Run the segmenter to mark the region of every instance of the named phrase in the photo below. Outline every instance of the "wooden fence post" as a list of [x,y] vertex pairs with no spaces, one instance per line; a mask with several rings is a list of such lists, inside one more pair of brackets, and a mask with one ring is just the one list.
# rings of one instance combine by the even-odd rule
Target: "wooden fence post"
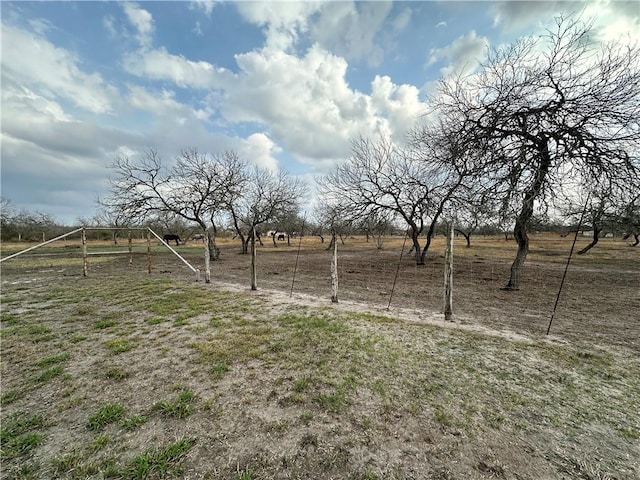
[[205,283],[210,283],[211,279],[210,268],[210,244],[209,246],[210,238],[209,233],[205,229],[204,236],[204,251],[205,259],[204,257],[205,265]]
[[336,234],[333,230],[332,235],[333,251],[332,255],[331,272],[332,295],[331,298],[332,303],[338,303],[338,279],[337,256],[337,243]]
[[129,261],[129,265],[132,266],[133,264],[132,244],[132,235],[130,229],[128,232],[128,243]]
[[447,225],[447,232],[445,254],[444,285],[444,313],[445,321],[452,321],[453,319],[452,303],[453,285],[453,224]]
[[151,274],[152,269],[151,248],[151,234],[149,230],[148,229],[146,233],[147,247],[147,251],[148,269],[148,273]]
[[83,277],[86,277],[88,272],[88,263],[87,246],[86,235],[86,231],[83,227],[81,234],[82,243],[83,255]]
[[255,230],[255,226],[251,235],[251,290],[257,290],[257,279],[256,258],[256,253]]

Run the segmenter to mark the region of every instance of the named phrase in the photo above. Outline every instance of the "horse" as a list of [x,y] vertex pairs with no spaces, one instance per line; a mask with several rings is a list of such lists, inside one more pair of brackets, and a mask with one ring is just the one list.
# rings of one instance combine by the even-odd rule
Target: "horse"
[[170,241],[174,241],[176,242],[176,246],[178,246],[181,240],[179,236],[180,235],[172,234],[166,234],[163,236],[163,240],[165,243],[169,243]]

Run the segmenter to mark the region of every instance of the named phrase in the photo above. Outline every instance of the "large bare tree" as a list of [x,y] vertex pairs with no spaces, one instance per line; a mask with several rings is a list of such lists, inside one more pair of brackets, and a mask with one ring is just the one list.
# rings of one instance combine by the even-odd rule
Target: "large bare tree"
[[[403,221],[408,227],[415,253],[416,265],[423,265],[438,221],[448,201],[462,182],[457,170],[422,156],[425,152],[439,149],[433,144],[427,148],[427,132],[421,131],[421,148],[400,148],[385,139],[375,143],[365,139],[361,139],[353,144],[351,156],[346,162],[339,164],[333,172],[318,180],[325,201],[342,211],[342,216],[355,223],[372,216],[386,217],[390,215]],[[425,245],[421,246],[420,239],[426,228]]]
[[599,44],[590,25],[572,19],[558,18],[556,27],[537,39],[525,39],[491,52],[478,73],[470,77],[440,82],[439,107],[444,119],[456,127],[482,160],[478,166],[476,186],[491,194],[507,209],[517,208],[514,231],[518,246],[506,290],[517,290],[520,286],[521,275],[529,246],[527,227],[537,208],[543,210],[565,191],[595,184],[600,190],[636,188],[639,183],[640,119],[640,51],[638,47],[617,43]]
[[184,150],[171,168],[165,166],[156,150],[148,149],[135,159],[120,155],[112,167],[116,175],[110,180],[111,194],[101,203],[112,212],[125,212],[127,217],[141,222],[152,219],[157,215],[173,214],[199,225],[209,242],[211,259],[217,259],[218,250],[215,246],[216,219],[231,200],[236,197],[244,185],[245,179],[243,174],[245,164],[234,151],[229,151],[222,154],[207,155],[199,153],[196,149]]

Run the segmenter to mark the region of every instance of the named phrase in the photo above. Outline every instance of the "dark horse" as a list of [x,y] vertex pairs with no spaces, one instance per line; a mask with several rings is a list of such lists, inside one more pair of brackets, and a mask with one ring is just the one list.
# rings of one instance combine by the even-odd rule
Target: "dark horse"
[[165,234],[163,237],[164,242],[169,243],[170,241],[174,241],[176,242],[176,246],[178,246],[181,240],[179,236],[180,235],[172,234]]

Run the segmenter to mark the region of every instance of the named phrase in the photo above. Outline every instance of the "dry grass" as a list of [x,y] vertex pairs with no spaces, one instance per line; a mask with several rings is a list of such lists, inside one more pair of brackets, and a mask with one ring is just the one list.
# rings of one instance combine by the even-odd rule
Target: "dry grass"
[[[459,324],[444,324],[427,294],[420,298],[415,275],[443,278],[435,252],[424,270],[403,262],[398,304],[390,314],[374,280],[364,283],[374,262],[384,278],[394,275],[402,239],[387,242],[381,252],[362,242],[343,247],[344,301],[334,307],[328,300],[327,279],[310,282],[321,275],[320,261],[329,255],[307,238],[296,293],[289,298],[291,260],[295,247],[263,247],[261,258],[261,291],[231,285],[194,283],[190,272],[157,252],[151,277],[143,261],[130,268],[122,256],[91,264],[89,277],[82,278],[80,263],[58,264],[60,257],[36,257],[2,264],[2,478],[198,478],[221,479],[321,478],[376,479],[559,478],[637,478],[640,474],[640,362],[634,330],[624,329],[632,323],[624,309],[639,298],[609,300],[606,290],[596,298],[597,284],[574,302],[614,305],[608,334],[587,329],[597,322],[587,317],[581,333],[566,327],[551,338],[529,332],[517,322],[485,321],[485,314],[513,310],[513,304],[500,309],[488,288],[497,286],[499,280],[483,281],[492,267],[508,260],[509,252],[499,240],[478,240],[472,249],[457,248],[459,302],[477,299],[478,321],[458,312]],[[621,287],[638,276],[637,252],[607,243],[597,256],[577,258],[575,266],[608,279],[619,278]],[[562,267],[564,240],[539,238],[529,259],[533,278]],[[214,278],[248,284],[247,259],[232,252],[238,245],[222,243],[223,261],[214,265]],[[513,296],[517,318],[545,293]],[[197,263],[199,246],[179,247]],[[578,326],[578,311],[570,322]],[[265,285],[288,292],[267,290]]]

